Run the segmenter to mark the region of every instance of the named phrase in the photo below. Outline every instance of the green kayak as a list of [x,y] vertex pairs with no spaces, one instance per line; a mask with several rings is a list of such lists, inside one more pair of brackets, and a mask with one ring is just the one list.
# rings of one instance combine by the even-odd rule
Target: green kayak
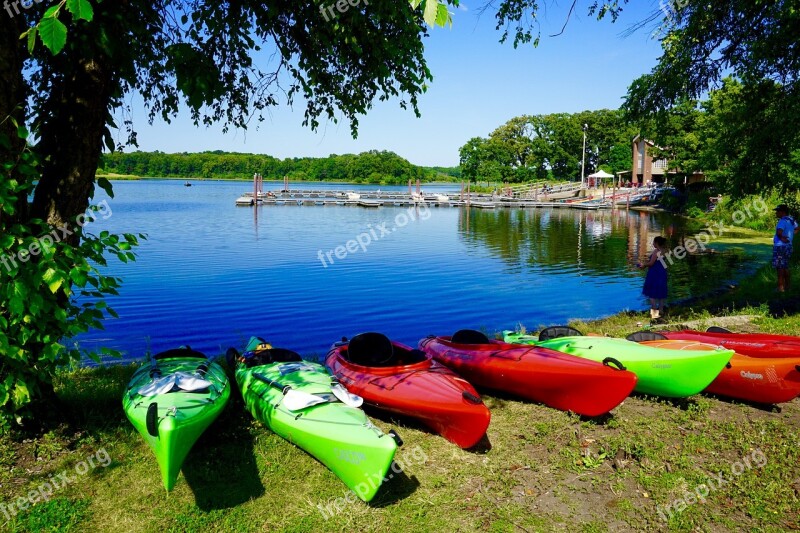
[[129,420],[143,437],[154,453],[161,471],[162,482],[167,491],[173,489],[185,458],[197,439],[219,415],[229,399],[231,390],[224,370],[201,353],[187,348],[181,348],[154,355],[149,366],[145,366],[137,370],[132,377],[123,398],[123,408]]
[[350,394],[332,378],[324,366],[302,360],[299,355],[288,350],[273,348],[259,339],[251,339],[246,352],[240,356],[229,349],[229,360],[236,358],[236,378],[246,406],[253,416],[280,436],[303,449],[324,464],[364,501],[370,501],[375,495],[391,466],[397,447],[394,433],[385,434],[370,421],[362,410],[354,406],[361,404],[361,398]]
[[[615,338],[573,335],[554,337],[548,334],[549,328],[541,333],[539,338],[508,331],[503,332],[505,341],[510,343],[529,344],[544,347],[568,354],[600,362],[609,361],[621,365],[638,376],[638,381],[634,391],[645,394],[667,397],[687,397],[701,392],[719,375],[733,355],[734,351],[721,348],[711,351],[694,351],[648,347],[628,340]],[[564,328],[552,328],[561,331],[579,334],[576,330]]]

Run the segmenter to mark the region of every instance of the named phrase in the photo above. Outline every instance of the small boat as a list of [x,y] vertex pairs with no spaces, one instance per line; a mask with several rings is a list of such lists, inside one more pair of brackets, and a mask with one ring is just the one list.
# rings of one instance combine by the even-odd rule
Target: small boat
[[236,202],[235,202],[237,206],[250,206],[254,205],[255,202],[253,197],[247,196],[242,196],[238,198],[237,198]]
[[159,466],[164,487],[168,491],[173,489],[186,456],[198,438],[219,415],[229,399],[231,390],[224,370],[217,364],[208,360],[205,355],[189,348],[181,348],[156,354],[151,359],[151,365],[140,368],[133,374],[122,400],[124,411],[129,420],[145,440],[155,455]]
[[616,362],[610,359],[601,364],[536,346],[522,346],[488,339],[483,333],[471,330],[460,330],[452,336],[428,337],[420,341],[419,348],[441,363],[449,367],[474,385],[506,392],[562,410],[588,416],[601,416],[618,405],[628,396],[638,380],[634,374],[618,367]]
[[192,185],[193,184],[192,183],[188,182],[188,181],[184,183],[184,186],[187,187],[191,187]]
[[639,377],[634,391],[645,394],[667,397],[687,397],[701,392],[717,377],[733,355],[733,351],[715,347],[712,351],[701,352],[679,349],[669,350],[643,346],[631,340],[594,336],[585,336],[575,329],[564,326],[543,329],[537,338],[504,331],[504,337],[507,341],[531,344],[599,362],[612,358]]
[[[790,401],[800,395],[800,357],[782,357],[775,358],[755,357],[734,353],[733,357],[715,380],[706,388],[704,392],[746,401],[765,404],[776,404]],[[667,340],[665,336],[654,332],[638,332],[638,338],[644,339],[641,344],[657,348],[678,349],[705,351],[716,350],[715,346],[701,342],[682,340]]]
[[326,358],[326,364],[338,381],[344,385],[350,392],[362,397],[367,404],[382,410],[419,419],[427,426],[462,448],[474,447],[484,436],[490,420],[490,413],[473,387],[468,382],[421,351],[391,340],[379,333],[365,333],[357,335],[350,340],[334,344]]
[[593,336],[583,336],[579,331],[563,326],[544,329],[540,334],[538,342],[529,338],[521,341],[600,362],[608,357],[613,357],[639,377],[635,390],[641,393],[667,397],[686,397],[701,392],[716,378],[733,355],[733,351],[714,347],[712,352],[700,354],[683,352],[681,348],[674,350],[643,350],[643,347],[632,339],[621,339]]
[[351,200],[355,201],[359,200],[362,196],[358,193],[354,192],[350,191],[352,192],[347,192],[345,195],[347,199],[347,200]]
[[385,434],[372,423],[358,406],[363,402],[360,397],[351,394],[335,382],[324,366],[306,361],[290,350],[273,348],[262,339],[253,337],[248,344],[246,352],[240,356],[235,349],[228,349],[227,357],[232,366],[246,406],[253,416],[275,433],[304,450],[325,465],[364,501],[370,501],[375,495],[391,465],[400,439],[392,432]]
[[791,357],[800,357],[800,337],[795,336],[752,333],[734,333],[723,328],[713,327],[704,332],[691,330],[677,331],[664,331],[658,332],[669,340],[691,340],[711,344],[720,345],[733,350],[740,354],[752,357],[774,358]]
[[448,203],[450,202],[450,198],[448,195],[442,194],[436,194],[435,197],[436,201],[440,203]]

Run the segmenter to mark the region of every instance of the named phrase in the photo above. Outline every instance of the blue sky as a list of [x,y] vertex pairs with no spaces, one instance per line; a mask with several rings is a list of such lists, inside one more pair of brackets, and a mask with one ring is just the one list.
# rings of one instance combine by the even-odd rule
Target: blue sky
[[356,153],[373,149],[394,151],[414,164],[452,166],[458,165],[458,150],[470,137],[485,136],[514,116],[579,111],[587,109],[618,108],[629,84],[637,77],[651,70],[660,54],[660,45],[644,30],[624,39],[619,33],[659,7],[654,1],[634,0],[615,24],[608,20],[599,22],[586,14],[586,2],[580,2],[563,35],[551,38],[546,36],[560,31],[569,6],[568,1],[541,14],[543,39],[537,49],[528,44],[515,50],[510,43],[499,44],[500,32],[495,30],[493,13],[478,16],[477,9],[481,4],[468,0],[454,13],[452,29],[435,28],[425,41],[426,57],[435,80],[420,100],[421,119],[401,109],[396,101],[378,102],[366,116],[361,118],[358,139],[352,139],[348,122],[323,123],[316,133],[302,126],[303,105],[276,107],[258,128],[224,134],[219,127],[194,127],[185,111],[169,125],[159,120],[150,127],[139,99],[133,98],[133,117],[141,150],[171,152],[221,150],[269,154],[280,158],[305,156],[324,157],[334,153]]

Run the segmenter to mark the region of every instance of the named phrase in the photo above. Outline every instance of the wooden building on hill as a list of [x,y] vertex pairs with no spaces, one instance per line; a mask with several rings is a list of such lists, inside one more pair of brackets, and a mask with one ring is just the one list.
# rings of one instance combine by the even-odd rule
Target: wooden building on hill
[[700,171],[696,171],[690,174],[686,174],[679,169],[668,169],[669,162],[666,158],[654,159],[651,153],[651,149],[658,148],[653,142],[638,135],[632,141],[632,158],[633,164],[631,174],[632,184],[641,186],[647,185],[652,182],[659,183],[674,182],[675,177],[683,175],[683,184],[688,184],[705,181],[705,175]]

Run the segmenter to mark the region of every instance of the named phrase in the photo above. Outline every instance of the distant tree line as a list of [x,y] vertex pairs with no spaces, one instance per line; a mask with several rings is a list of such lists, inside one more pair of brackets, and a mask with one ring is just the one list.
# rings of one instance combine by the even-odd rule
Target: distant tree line
[[123,153],[117,152],[103,155],[101,167],[105,172],[150,177],[170,177],[216,179],[247,179],[255,173],[263,174],[264,179],[278,180],[287,175],[291,180],[332,181],[344,181],[357,183],[400,184],[419,179],[425,181],[458,178],[459,170],[441,167],[429,168],[414,165],[393,152],[373,150],[359,154],[330,155],[326,158],[315,158],[309,157],[280,159],[267,155],[215,151],[196,153],[185,153],[139,152]]
[[601,168],[612,173],[630,169],[632,165],[631,142],[637,132],[636,128],[627,123],[621,110],[597,110],[571,114],[565,113],[542,115],[523,115],[512,119],[492,132],[487,138],[476,137],[471,139],[459,149],[461,170],[464,178],[478,180],[512,182],[553,179],[563,180],[580,179],[584,124],[586,127],[586,147],[585,174],[590,174]]

